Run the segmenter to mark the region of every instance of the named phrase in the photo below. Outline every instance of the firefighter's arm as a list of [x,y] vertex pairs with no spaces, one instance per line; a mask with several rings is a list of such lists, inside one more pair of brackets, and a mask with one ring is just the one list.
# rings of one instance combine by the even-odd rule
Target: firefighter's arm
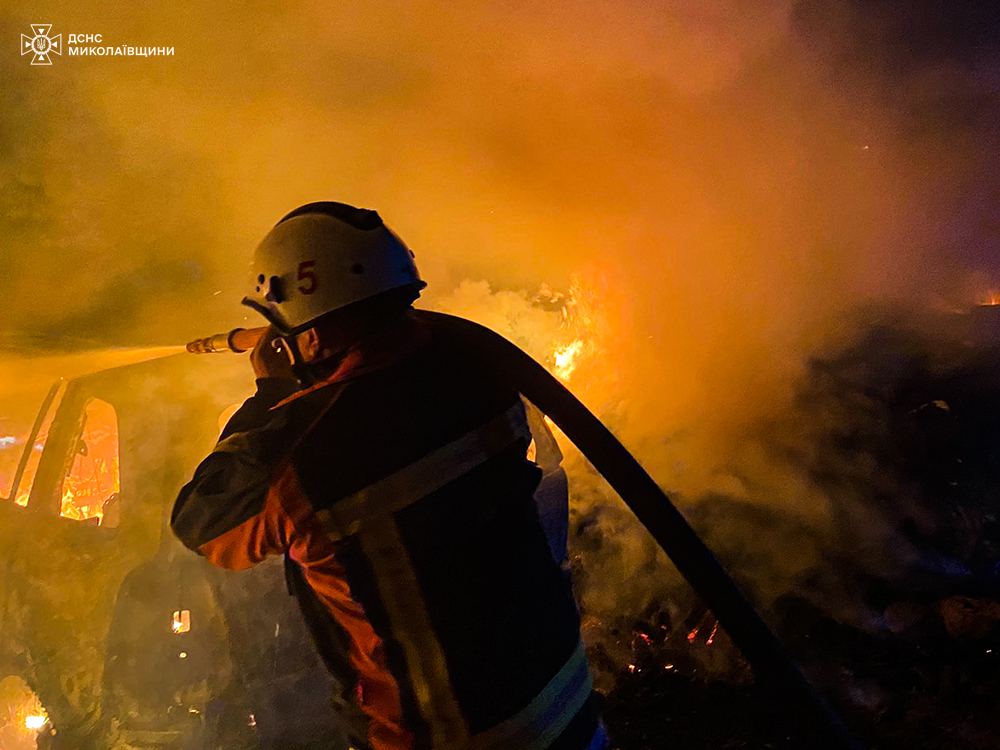
[[259,380],[257,393],[234,414],[213,451],[197,468],[192,479],[181,491],[173,509],[170,527],[185,545],[205,556],[214,564],[229,569],[245,569],[271,555],[283,553],[287,548],[291,534],[291,523],[281,494],[289,492],[288,468],[282,468],[295,439],[286,409],[271,410],[272,406],[296,389],[296,384],[285,381]]

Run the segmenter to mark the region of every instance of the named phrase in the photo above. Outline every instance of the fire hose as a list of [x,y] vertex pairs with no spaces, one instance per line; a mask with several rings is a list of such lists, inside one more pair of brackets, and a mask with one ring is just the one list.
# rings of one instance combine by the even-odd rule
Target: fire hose
[[[713,554],[658,485],[613,434],[565,386],[534,359],[506,339],[483,326],[449,315],[424,311],[418,313],[430,319],[466,353],[487,365],[554,421],[613,488],[665,552],[750,663],[757,681],[787,703],[789,723],[809,735],[814,747],[835,750],[863,750],[861,746],[820,693],[813,686]],[[187,350],[197,353],[229,351],[239,352],[252,348],[266,329],[240,329],[188,343]]]
[[236,328],[227,333],[222,333],[192,341],[186,345],[187,352],[199,354],[229,352],[242,353],[253,349],[268,327],[260,327],[251,329]]

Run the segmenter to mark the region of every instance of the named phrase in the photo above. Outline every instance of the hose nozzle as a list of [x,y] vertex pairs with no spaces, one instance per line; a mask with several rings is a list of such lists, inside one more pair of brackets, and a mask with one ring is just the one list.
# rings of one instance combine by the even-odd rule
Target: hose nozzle
[[227,352],[243,353],[254,348],[267,329],[266,326],[252,329],[236,328],[227,333],[221,333],[192,341],[186,345],[186,350],[191,353],[200,354]]

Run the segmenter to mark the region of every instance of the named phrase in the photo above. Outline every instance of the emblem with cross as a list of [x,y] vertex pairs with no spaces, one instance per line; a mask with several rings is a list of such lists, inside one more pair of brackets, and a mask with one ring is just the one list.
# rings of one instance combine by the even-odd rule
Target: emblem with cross
[[61,54],[62,46],[62,33],[50,38],[48,34],[53,24],[30,24],[35,36],[31,39],[27,35],[21,34],[21,54],[34,53],[31,65],[52,65],[51,53]]

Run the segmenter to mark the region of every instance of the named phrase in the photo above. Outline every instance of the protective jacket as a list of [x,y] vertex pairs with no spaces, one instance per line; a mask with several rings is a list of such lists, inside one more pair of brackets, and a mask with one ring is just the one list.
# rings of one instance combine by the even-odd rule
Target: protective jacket
[[245,569],[271,555],[286,554],[343,637],[362,708],[369,718],[369,742],[375,749],[582,750],[600,737],[588,666],[580,640],[578,612],[567,580],[553,558],[532,497],[542,472],[525,455],[531,438],[519,394],[482,363],[472,360],[430,319],[414,311],[398,326],[351,350],[334,373],[320,384],[279,401],[290,389],[284,383],[260,380],[258,394],[237,411],[214,450],[180,493],[170,523],[180,539],[219,567]]

